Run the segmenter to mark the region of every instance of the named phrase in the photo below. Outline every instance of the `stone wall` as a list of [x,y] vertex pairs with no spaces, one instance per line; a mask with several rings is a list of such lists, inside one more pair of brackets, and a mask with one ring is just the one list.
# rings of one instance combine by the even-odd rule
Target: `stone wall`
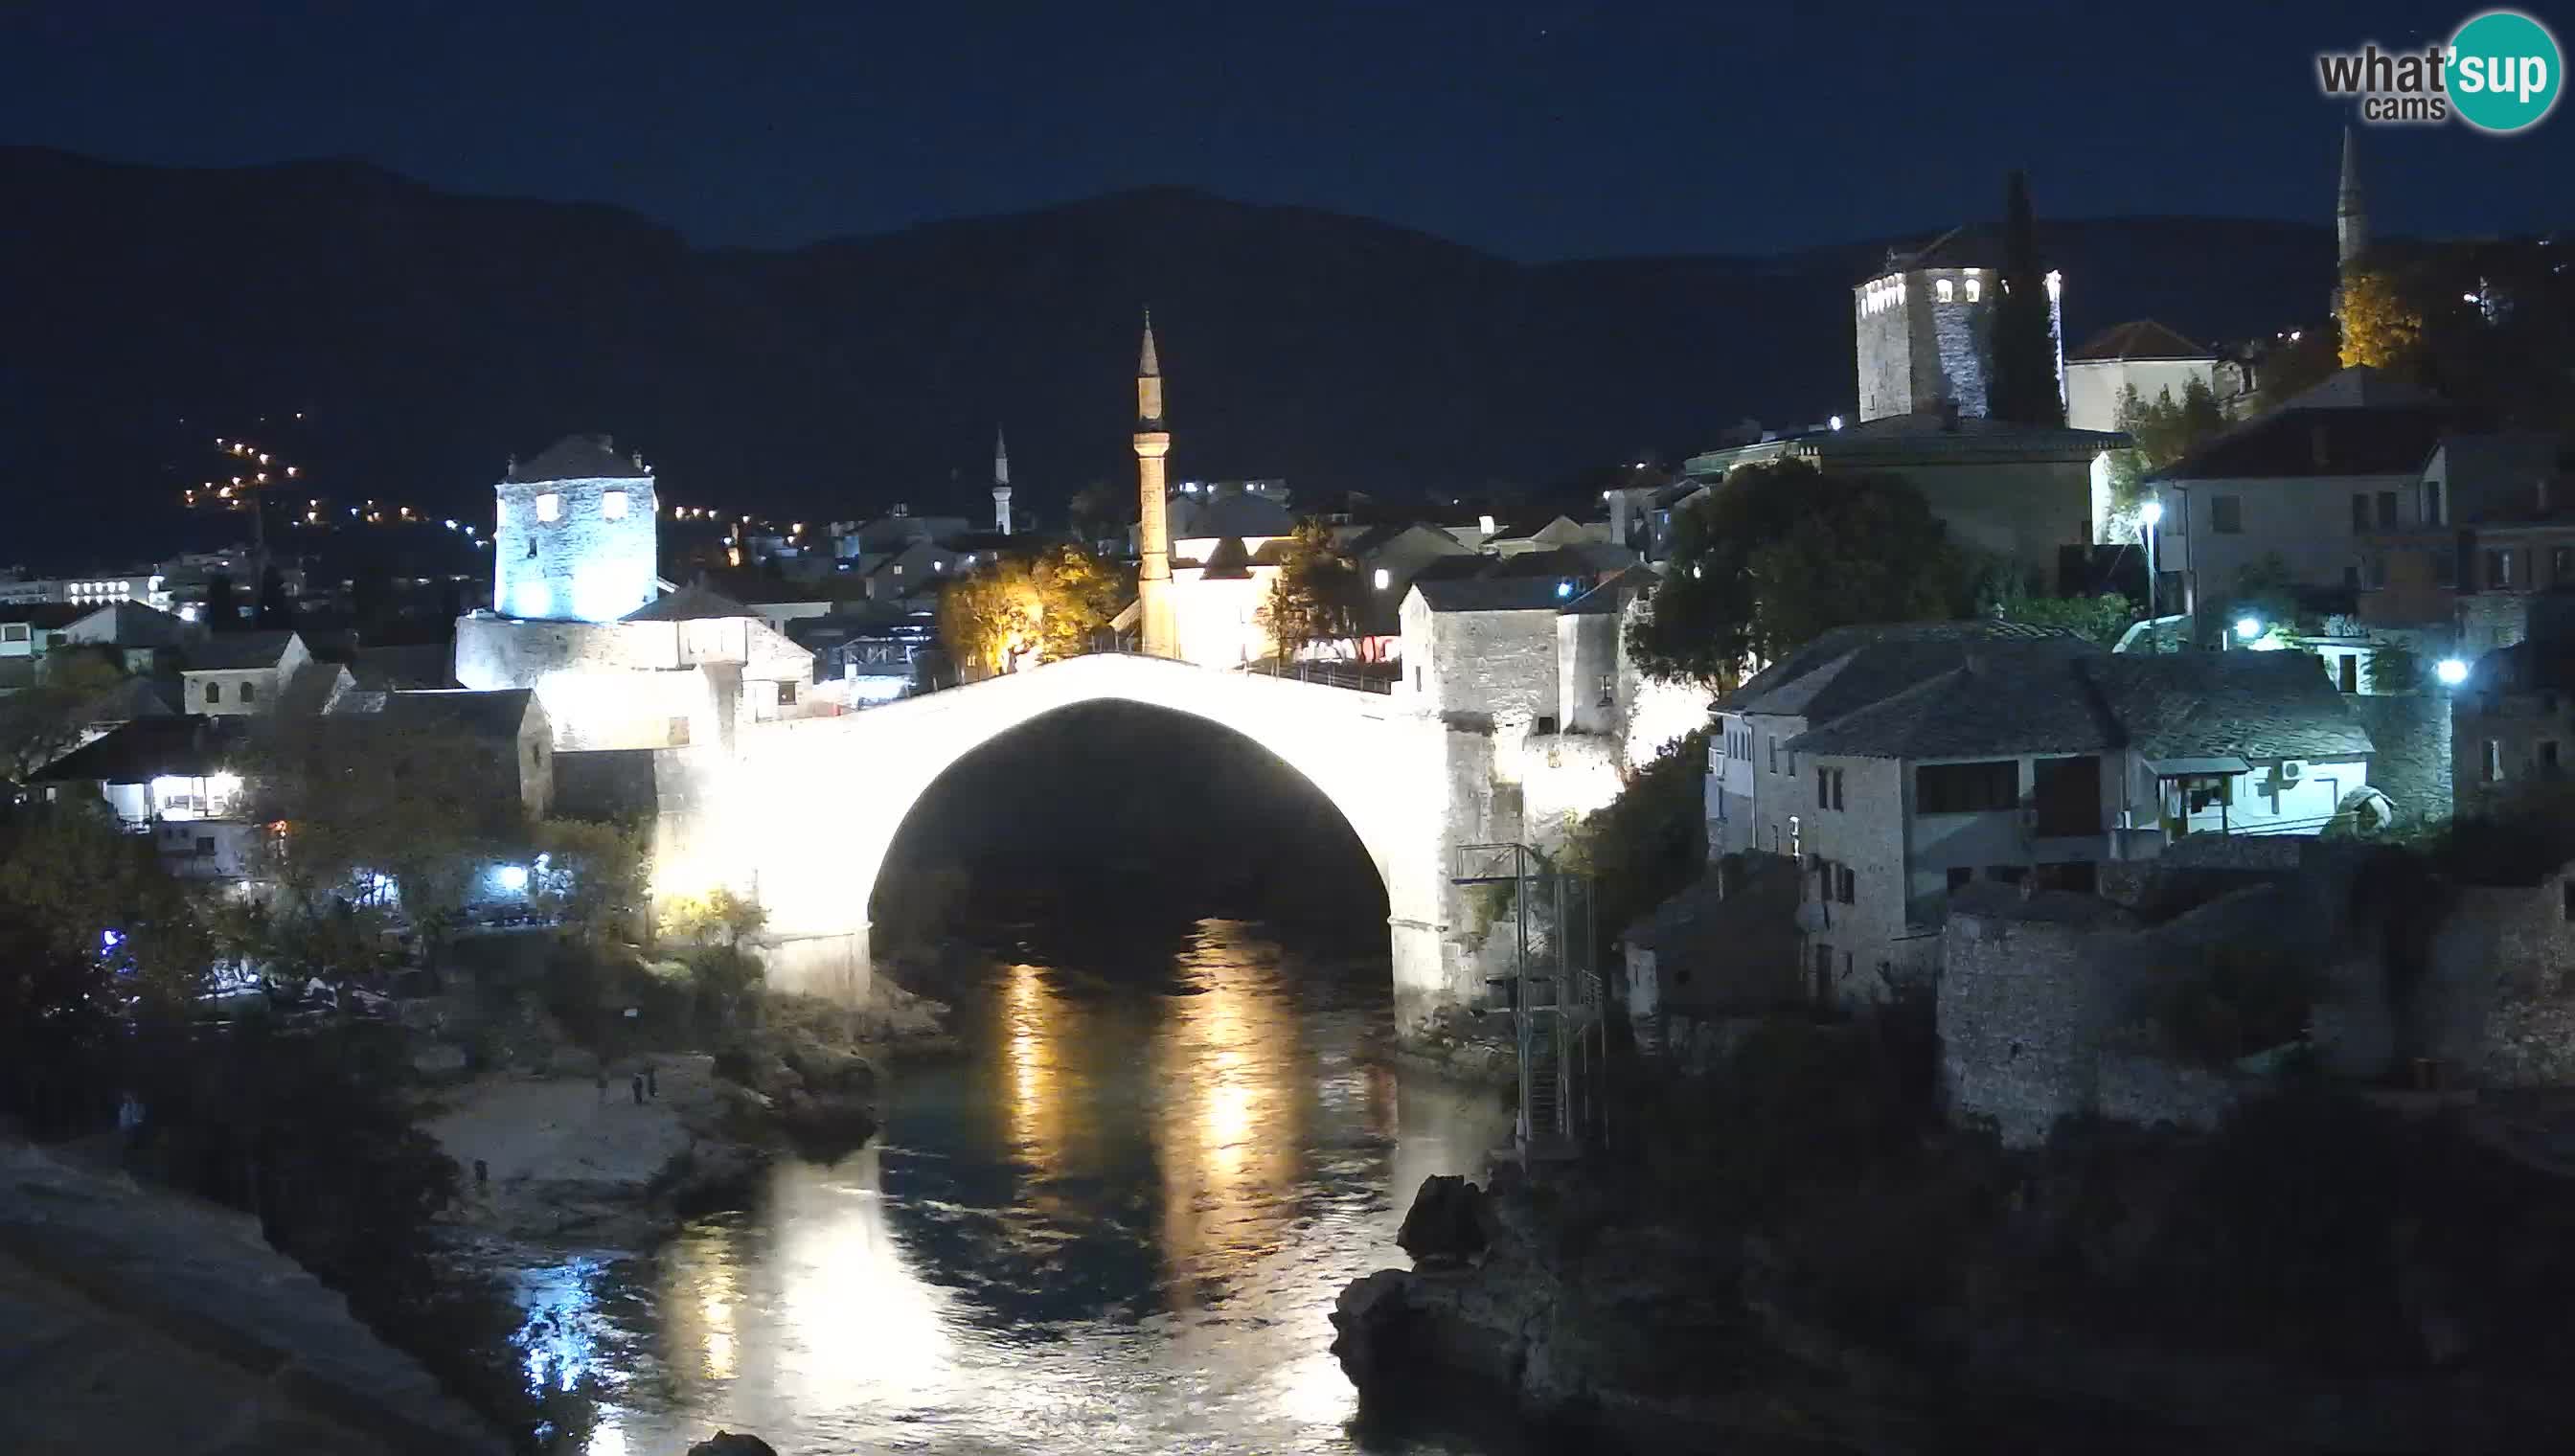
[[2453,772],[2451,696],[2445,692],[2412,694],[2347,696],[2344,701],[2369,733],[2374,745],[2368,780],[2393,800],[2400,824],[2435,823],[2449,818],[2453,803]]
[[2226,1072],[2179,1062],[2144,1051],[2104,1049],[2095,1057],[2095,1113],[2104,1119],[2133,1126],[2175,1128],[2186,1131],[2209,1131],[2219,1126],[2240,1101],[2246,1089],[2241,1078]]
[[2427,973],[2412,999],[2423,1049],[2470,1083],[2503,1088],[2575,1084],[2575,919],[2570,919],[2570,880],[2575,880],[2575,864],[2558,869],[2531,886],[2466,886],[2433,936]]
[[[498,512],[493,551],[495,609],[518,618],[611,622],[651,602],[656,588],[658,504],[652,479],[642,478],[503,482],[497,489]],[[555,504],[555,520],[539,520],[539,500],[550,497]],[[622,514],[612,519],[606,509],[614,496]]]
[[2060,1120],[2087,1114],[2097,1104],[2097,1054],[2128,1006],[2133,983],[2105,951],[2110,942],[2093,928],[2106,921],[2059,923],[2001,914],[1973,914],[1953,908],[1943,930],[1937,1008],[1943,1098],[1952,1119],[1968,1122],[1990,1121],[2007,1147],[2042,1143]]

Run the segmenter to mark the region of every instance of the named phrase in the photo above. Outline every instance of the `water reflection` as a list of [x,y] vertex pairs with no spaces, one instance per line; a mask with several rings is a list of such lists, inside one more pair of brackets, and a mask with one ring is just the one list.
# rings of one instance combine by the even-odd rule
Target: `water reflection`
[[[783,1450],[1348,1451],[1353,1397],[1327,1352],[1329,1303],[1347,1279],[1400,1258],[1390,1240],[1409,1192],[1427,1172],[1476,1171],[1507,1123],[1492,1094],[1394,1076],[1371,1055],[1389,1019],[1384,965],[1330,966],[1284,953],[1255,926],[1210,922],[1160,966],[996,964],[985,987],[958,997],[969,1055],[891,1079],[882,1139],[833,1166],[781,1165],[759,1212],[698,1222],[667,1246],[620,1356],[632,1369],[588,1433],[590,1453],[680,1451],[718,1426],[758,1432]],[[546,1379],[600,1359],[574,1338],[539,1340]],[[568,1306],[595,1297],[596,1271],[532,1297]]]

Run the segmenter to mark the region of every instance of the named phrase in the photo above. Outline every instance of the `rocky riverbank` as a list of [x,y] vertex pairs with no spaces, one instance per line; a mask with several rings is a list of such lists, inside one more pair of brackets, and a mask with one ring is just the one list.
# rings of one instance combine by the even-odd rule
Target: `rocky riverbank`
[[[1515,1402],[1524,1417],[1574,1425],[1590,1444],[1658,1451],[1831,1450],[1890,1452],[2047,1447],[2099,1451],[2495,1451],[2540,1449],[2575,1411],[2553,1366],[2566,1335],[2554,1293],[2565,1284],[2564,1191],[2510,1186],[2524,1216],[2488,1223],[2489,1248],[2439,1247],[2419,1221],[2398,1220],[2399,1246],[2341,1248],[2335,1214],[2307,1216],[2311,1248],[2257,1255],[2288,1266],[2312,1259],[2329,1288],[2303,1309],[2277,1287],[2255,1290],[2206,1247],[2211,1238],[2260,1244],[2263,1231],[2169,1201],[2222,1145],[2133,1138],[2118,1148],[2015,1163],[2016,1199],[1988,1207],[1989,1224],[1961,1240],[1905,1211],[1868,1256],[1919,1263],[1896,1304],[1863,1298],[1848,1243],[1752,1233],[1723,1221],[1639,1217],[1634,1200],[1578,1185],[1506,1185],[1492,1196],[1458,1179],[1430,1179],[1417,1195],[1401,1241],[1414,1267],[1378,1271],[1347,1286],[1334,1309],[1335,1354],[1368,1403],[1399,1403],[1422,1386],[1462,1381]],[[2119,1201],[2096,1204],[2102,1162],[2115,1161]],[[2471,1207],[2492,1191],[2468,1184],[2455,1195]],[[2159,1205],[2144,1185],[2159,1178],[2168,1201]],[[2558,1211],[2531,1217],[2534,1193]],[[2342,1324],[2313,1334],[2320,1312]]]

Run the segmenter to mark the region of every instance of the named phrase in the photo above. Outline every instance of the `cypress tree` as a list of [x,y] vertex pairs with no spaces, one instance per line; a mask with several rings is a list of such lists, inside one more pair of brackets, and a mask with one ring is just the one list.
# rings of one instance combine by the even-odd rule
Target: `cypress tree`
[[1988,414],[1994,420],[2041,426],[2063,426],[2064,410],[2058,387],[2045,268],[2039,259],[2025,173],[2014,169],[2007,181],[2002,290],[1990,320]]

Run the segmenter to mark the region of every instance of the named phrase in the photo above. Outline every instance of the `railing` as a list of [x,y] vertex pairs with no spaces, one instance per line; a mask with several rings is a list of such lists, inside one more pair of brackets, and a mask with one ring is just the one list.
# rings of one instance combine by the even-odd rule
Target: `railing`
[[1351,691],[1390,696],[1396,679],[1360,673],[1332,667],[1299,662],[1292,664],[1264,666],[1243,663],[1230,671],[1250,676],[1266,676]]

